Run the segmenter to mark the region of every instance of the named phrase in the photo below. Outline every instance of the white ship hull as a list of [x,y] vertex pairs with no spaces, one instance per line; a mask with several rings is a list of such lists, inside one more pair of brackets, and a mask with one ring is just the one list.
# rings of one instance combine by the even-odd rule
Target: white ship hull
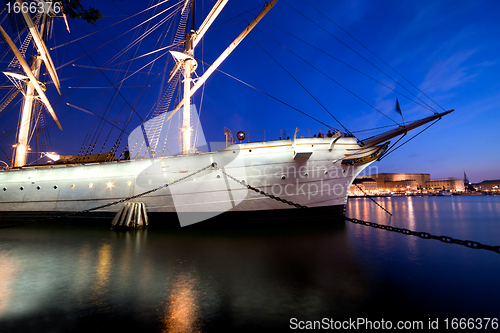
[[[355,138],[313,138],[238,144],[231,145],[222,151],[137,160],[125,160],[105,163],[56,165],[2,170],[0,174],[0,209],[3,220],[36,219],[44,216],[91,210],[93,215],[111,217],[122,207],[122,203],[95,210],[93,208],[135,196],[165,184],[172,185],[130,200],[144,203],[149,214],[158,218],[153,223],[168,223],[161,216],[175,215],[182,226],[216,218],[223,213],[241,212],[240,216],[254,218],[251,212],[260,212],[276,218],[287,212],[289,216],[301,216],[298,212],[304,210],[254,191],[235,181],[231,176],[257,189],[295,204],[313,209],[307,212],[306,216],[316,211],[323,212],[333,218],[343,216],[349,188],[354,178],[384,151],[385,147],[360,148]],[[217,164],[178,182],[176,181],[212,164]],[[358,158],[355,164],[353,158]],[[168,222],[172,224],[171,216]]]

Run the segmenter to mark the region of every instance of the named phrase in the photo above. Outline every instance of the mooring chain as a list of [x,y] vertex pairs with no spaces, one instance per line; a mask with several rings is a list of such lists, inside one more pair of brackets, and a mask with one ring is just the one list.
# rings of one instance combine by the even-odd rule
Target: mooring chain
[[367,226],[375,228],[382,229],[389,231],[401,233],[406,235],[417,236],[424,239],[435,239],[445,243],[456,244],[465,246],[469,248],[478,249],[483,249],[495,252],[500,254],[500,246],[493,246],[482,244],[478,242],[467,240],[461,240],[446,236],[442,236],[432,235],[428,233],[424,232],[420,232],[412,231],[408,229],[398,228],[390,226],[378,224],[373,222],[369,222],[351,218],[346,217],[345,219],[353,223]]
[[392,213],[390,212],[382,206],[370,196],[359,186],[357,185],[359,184],[355,184],[358,188],[360,190],[364,193],[366,197],[367,197],[371,200],[387,213],[392,216]]
[[214,167],[217,169],[229,178],[233,180],[242,186],[261,194],[265,196],[283,203],[293,206],[297,208],[309,208],[309,207],[281,198],[258,189],[248,184],[246,184],[244,180],[239,180],[236,178],[230,175],[222,169],[218,167],[216,163],[213,163]]
[[57,217],[65,217],[78,214],[85,213],[96,210],[108,207],[128,201],[157,191],[180,182],[189,178],[209,168],[213,167],[213,164],[211,164],[199,170],[188,175],[178,179],[170,183],[166,183],[156,188],[149,190],[136,195],[125,198],[103,205],[89,209],[79,212],[68,213],[68,214],[61,216]]
[[170,183],[167,183],[160,186],[151,190],[146,191],[136,195],[125,198],[106,204],[77,212],[73,212],[61,215],[53,216],[54,217],[49,217],[39,220],[32,221],[5,226],[0,228],[4,228],[23,225],[28,224],[37,223],[49,220],[63,218],[71,216],[89,212],[119,204],[128,201],[157,191],[180,182],[193,176],[209,168],[214,167],[215,162],[199,170],[188,175],[178,179]]
[[114,202],[103,205],[89,209],[79,212],[75,212],[62,216],[64,217],[77,214],[84,213],[104,208],[118,204],[137,198],[157,191],[180,182],[193,176],[213,166],[212,164],[209,165],[203,168],[184,177],[178,179],[170,183],[167,183],[160,186],[154,189],[129,197],[118,200]]

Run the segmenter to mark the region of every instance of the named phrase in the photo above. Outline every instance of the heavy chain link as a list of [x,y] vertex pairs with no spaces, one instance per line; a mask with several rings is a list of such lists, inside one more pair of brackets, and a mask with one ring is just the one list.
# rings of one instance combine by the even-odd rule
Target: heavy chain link
[[199,170],[188,175],[178,179],[170,183],[164,184],[154,189],[129,197],[118,200],[110,203],[89,209],[79,212],[70,213],[62,217],[65,217],[71,215],[85,213],[96,210],[104,208],[111,206],[131,200],[157,191],[180,182],[193,176],[209,168],[213,167],[213,164],[211,164]]
[[478,249],[483,249],[495,252],[500,254],[500,246],[492,246],[469,240],[461,240],[446,236],[442,236],[432,235],[428,233],[424,232],[420,232],[412,231],[408,229],[398,228],[390,226],[378,224],[373,222],[369,222],[351,218],[345,217],[346,220],[356,224],[359,224],[371,227],[404,234],[406,235],[417,236],[424,239],[432,239],[439,240],[445,243],[462,245],[469,248]]
[[172,185],[176,184],[193,176],[209,168],[214,167],[215,163],[213,163],[199,170],[188,175],[178,179],[170,183],[164,184],[158,187],[141,193],[136,195],[125,198],[109,203],[81,211],[64,214],[33,221],[18,223],[0,227],[0,229],[28,224],[38,223],[49,220],[58,219],[85,213],[108,207],[122,203],[157,191]]
[[258,189],[252,186],[247,184],[242,180],[241,181],[230,175],[220,168],[214,162],[214,167],[224,174],[224,175],[233,180],[244,187],[245,187],[258,193],[277,201],[299,208],[304,209],[309,207],[281,198]]

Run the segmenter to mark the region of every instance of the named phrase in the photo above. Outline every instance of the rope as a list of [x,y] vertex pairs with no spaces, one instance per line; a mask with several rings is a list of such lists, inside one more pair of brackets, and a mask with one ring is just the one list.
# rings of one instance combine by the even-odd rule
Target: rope
[[[350,37],[381,61],[416,89],[431,101],[438,106],[444,111],[447,111],[437,103],[416,86],[412,83],[405,77],[395,69],[387,63],[372,51],[341,27],[336,23],[329,18],[322,12],[313,6],[306,0],[303,0],[308,4],[335,25]],[[395,80],[391,78],[393,81],[402,87],[415,97],[421,101],[429,107],[429,109],[435,113],[437,113],[433,108],[428,105],[415,95],[405,88]],[[390,78],[388,75],[379,69],[379,70]]]
[[[422,101],[422,104],[414,100],[384,83],[365,73],[351,65],[328,53],[322,49],[317,47],[310,43],[302,39],[279,27],[268,21],[263,20],[263,21],[277,29],[285,33],[307,45],[311,47],[333,59],[351,69],[368,78],[390,90],[422,107],[433,111],[429,106]],[[419,98],[410,92],[409,93],[411,94],[420,100]],[[260,29],[258,30],[263,32]]]
[[[381,114],[389,119],[396,124],[399,124],[394,120],[375,107],[346,87],[309,62],[305,60],[305,59],[289,49],[259,29],[259,31],[275,42],[289,52],[304,62],[323,75],[342,88]],[[348,134],[352,134],[340,123],[340,121],[336,118],[313,96],[314,99],[339,123],[344,129]],[[312,96],[309,92],[303,85],[299,83],[308,93]],[[288,74],[298,82],[290,73]],[[278,63],[284,70],[284,67],[278,62]],[[270,55],[265,49],[263,50]],[[271,56],[276,62],[278,61]],[[261,45],[256,42],[259,46]]]
[[[327,127],[328,128],[332,129],[333,128],[329,125],[321,121],[293,106],[281,100],[276,97],[265,92],[241,80],[219,69],[216,70],[235,80],[271,98],[283,104],[288,107],[289,107],[310,118]],[[200,61],[202,60],[198,59],[196,59]]]
[[432,123],[414,136],[403,143],[389,152],[390,151],[386,151],[386,153],[377,160],[380,161],[391,153],[398,149],[402,146],[410,141],[422,133],[440,120],[441,119],[437,119],[436,121]]
[[[285,1],[283,2],[295,11],[310,21],[331,36],[364,60],[385,75],[390,79],[414,96],[420,100],[417,96],[412,93],[407,89],[400,84],[393,78],[386,73],[359,53],[331,33],[327,30],[320,26],[318,23],[304,15],[303,13],[293,7]],[[422,103],[426,104],[431,111],[436,112],[433,108],[423,101],[421,99]],[[396,72],[398,74],[406,80],[402,75]],[[437,106],[438,104],[433,101]],[[331,21],[328,17],[326,18]],[[323,13],[322,15],[326,17]],[[331,22],[336,24],[333,21]],[[342,29],[344,32],[346,31]],[[353,38],[355,37],[350,36]],[[358,41],[362,45],[362,44]]]

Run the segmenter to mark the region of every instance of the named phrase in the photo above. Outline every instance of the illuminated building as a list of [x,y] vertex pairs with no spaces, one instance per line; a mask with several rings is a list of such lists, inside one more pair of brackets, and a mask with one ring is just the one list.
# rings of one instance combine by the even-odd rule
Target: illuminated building
[[453,177],[448,178],[431,180],[426,181],[425,189],[426,188],[433,190],[448,190],[454,192],[462,192],[465,190],[463,180],[458,179]]
[[496,192],[500,192],[500,179],[495,179],[497,180],[485,180],[481,182],[477,185],[478,190],[483,191],[489,191]]
[[425,187],[426,181],[430,180],[430,174],[424,173],[378,173],[380,174],[367,175],[362,178],[371,178],[375,180],[377,184],[378,189],[389,189],[394,190],[395,188],[400,191],[403,187],[407,190],[409,185],[411,190],[416,190]]
[[366,194],[371,195],[378,194],[377,183],[374,179],[368,178],[356,178],[353,182],[349,191],[349,195],[362,196]]

